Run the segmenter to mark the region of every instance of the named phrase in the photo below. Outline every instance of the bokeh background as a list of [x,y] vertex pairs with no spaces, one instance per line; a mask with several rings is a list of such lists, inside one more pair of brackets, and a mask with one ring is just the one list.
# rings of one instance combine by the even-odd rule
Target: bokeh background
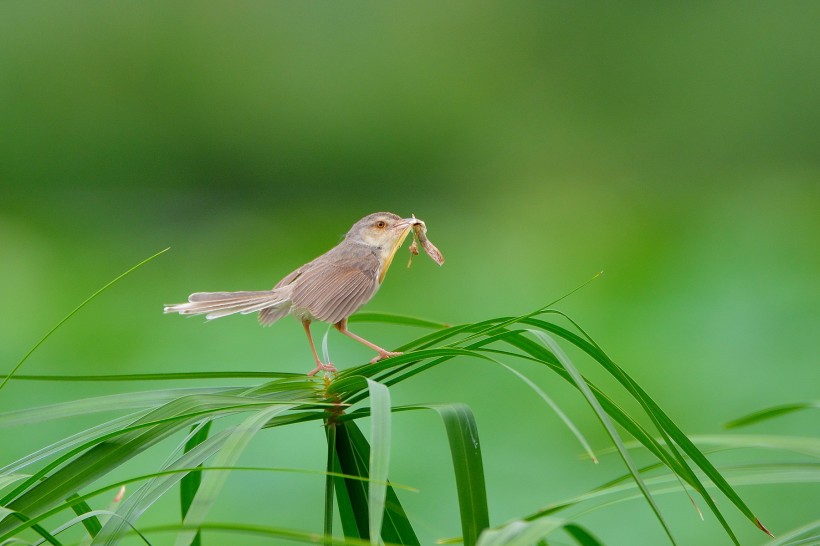
[[[620,7],[548,2],[491,3],[137,2],[99,3],[5,1],[0,6],[0,362],[6,371],[56,322],[93,291],[136,262],[169,245],[172,250],[102,295],[62,328],[25,365],[21,373],[123,373],[229,369],[305,371],[312,365],[300,325],[290,319],[264,330],[249,316],[212,322],[162,315],[161,307],[201,290],[262,289],[331,246],[361,216],[380,209],[423,218],[448,262],[440,269],[422,254],[408,271],[401,253],[369,310],[401,313],[454,323],[522,313],[547,304],[604,269],[604,276],[560,304],[691,434],[718,433],[728,419],[769,405],[815,399],[820,385],[817,350],[820,261],[820,3],[731,3]],[[479,361],[455,361],[393,390],[395,403],[464,401],[474,409],[482,437],[493,524],[592,488],[624,472],[621,462],[609,455],[597,467],[580,458],[577,443],[535,395],[509,373]],[[395,417],[393,479],[421,489],[401,497],[425,544],[460,533],[445,436],[435,416],[402,414]],[[234,475],[212,518],[321,530],[321,477]],[[752,508],[777,534],[816,518],[820,492],[815,484],[741,488]],[[242,462],[320,469],[324,459],[323,434],[316,424],[262,434]],[[644,501],[635,500],[584,515],[579,521],[612,545],[663,544],[663,534]],[[0,393],[0,407],[5,410],[153,385],[12,383]],[[683,545],[728,543],[711,516],[700,522],[684,494],[659,499]],[[598,449],[608,446],[601,428],[578,395],[544,370],[520,366],[565,408]],[[3,430],[0,451],[2,464],[95,420],[91,418],[53,422],[22,434]],[[762,434],[817,434],[817,415],[793,415],[749,431]],[[394,347],[424,331],[362,324],[359,333]],[[368,351],[331,333],[330,353],[340,367],[362,362]],[[766,538],[722,501],[744,544],[763,544]],[[171,520],[175,509],[171,498],[146,516],[146,523]],[[771,455],[749,451],[739,457],[751,462]],[[134,467],[162,461],[158,451]],[[603,380],[587,361],[580,368]],[[265,542],[244,536],[233,544]]]

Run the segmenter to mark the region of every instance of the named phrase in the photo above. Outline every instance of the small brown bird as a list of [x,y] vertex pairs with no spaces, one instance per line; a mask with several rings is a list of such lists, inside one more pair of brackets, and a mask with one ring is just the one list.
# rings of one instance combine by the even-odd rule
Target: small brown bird
[[370,300],[379,288],[396,253],[411,230],[425,242],[425,249],[440,266],[444,258],[424,236],[426,229],[423,222],[414,217],[403,219],[392,213],[380,212],[366,216],[354,224],[340,244],[284,277],[272,290],[229,292],[200,292],[191,294],[187,303],[165,306],[165,313],[178,313],[184,315],[204,315],[210,320],[237,313],[244,314],[258,312],[261,325],[269,325],[288,314],[295,315],[302,323],[307,334],[316,367],[307,374],[311,377],[320,371],[337,371],[331,362],[322,363],[317,353],[310,329],[310,323],[314,320],[332,323],[339,332],[369,347],[378,353],[371,363],[402,353],[388,351],[348,330],[347,318]]

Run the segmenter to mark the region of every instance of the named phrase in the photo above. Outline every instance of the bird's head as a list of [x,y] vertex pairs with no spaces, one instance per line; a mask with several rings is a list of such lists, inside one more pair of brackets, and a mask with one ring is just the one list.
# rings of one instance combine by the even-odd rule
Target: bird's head
[[414,224],[418,222],[415,218],[403,219],[395,214],[387,212],[379,212],[368,215],[354,224],[346,235],[346,239],[377,248],[393,251],[400,246]]
[[396,253],[415,224],[421,222],[414,218],[407,218],[403,219],[396,214],[384,212],[380,212],[366,216],[354,224],[346,236],[346,240],[367,245],[373,248],[379,256],[381,264],[379,278],[379,282],[381,283]]

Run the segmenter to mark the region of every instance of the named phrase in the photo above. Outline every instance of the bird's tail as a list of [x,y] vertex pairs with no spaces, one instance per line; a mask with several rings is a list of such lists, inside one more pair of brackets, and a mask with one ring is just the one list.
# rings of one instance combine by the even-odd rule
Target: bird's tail
[[190,295],[187,303],[168,305],[164,307],[164,313],[178,313],[182,315],[198,315],[205,314],[207,319],[214,319],[238,313],[246,314],[269,309],[283,312],[276,314],[278,318],[286,314],[290,305],[289,294],[279,289],[263,291],[217,292],[198,292]]

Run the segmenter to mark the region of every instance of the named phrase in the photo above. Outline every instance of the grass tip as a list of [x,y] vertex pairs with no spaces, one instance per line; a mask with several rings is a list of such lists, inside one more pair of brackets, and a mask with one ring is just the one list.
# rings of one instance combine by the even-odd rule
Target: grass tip
[[112,502],[117,503],[121,502],[125,495],[126,489],[126,485],[122,485],[119,490],[115,496]]
[[758,527],[760,529],[764,532],[769,536],[773,538],[775,538],[775,536],[761,523],[759,519],[755,518],[755,523]]

